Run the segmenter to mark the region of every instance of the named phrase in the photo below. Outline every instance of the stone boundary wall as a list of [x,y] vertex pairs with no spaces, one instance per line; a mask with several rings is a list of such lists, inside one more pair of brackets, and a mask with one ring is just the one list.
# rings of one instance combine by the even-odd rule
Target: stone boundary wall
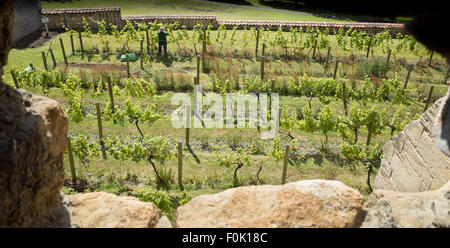
[[117,26],[122,27],[123,21],[121,15],[120,8],[116,7],[111,8],[72,8],[60,9],[42,10],[42,15],[49,18],[48,28],[54,30],[59,30],[64,29],[64,26],[66,26],[76,30],[81,30],[83,26],[82,21],[84,17],[89,24],[92,29],[97,29],[98,27],[96,23],[92,20],[105,20],[106,23],[110,23]]
[[381,189],[405,192],[420,192],[424,191],[435,190],[446,184],[450,178],[450,157],[446,156],[436,145],[432,133],[437,118],[448,96],[446,96],[435,102],[433,106],[420,116],[420,118],[409,123],[404,130],[398,133],[389,141],[383,146],[384,154],[382,158],[380,168],[375,180],[374,185],[374,189]]
[[400,33],[405,34],[404,24],[392,23],[379,23],[357,22],[316,22],[294,21],[262,21],[240,20],[218,20],[219,25],[225,25],[227,29],[231,29],[235,26],[240,26],[240,28],[248,27],[247,28],[253,27],[257,28],[262,27],[267,28],[271,30],[278,30],[279,26],[282,26],[283,31],[289,31],[291,27],[294,28],[303,28],[304,30],[309,27],[318,28],[323,31],[328,28],[328,30],[332,33],[333,30],[337,30],[341,28],[347,30],[351,28],[360,31],[365,31],[368,33],[375,34],[380,32],[389,31],[393,35]]
[[189,29],[192,29],[196,25],[200,23],[205,26],[212,25],[215,29],[219,26],[215,15],[143,15],[137,16],[123,16],[122,18],[123,22],[129,21],[135,23],[147,23],[151,22],[152,23],[156,21],[157,23],[168,24],[174,23],[176,22],[180,24],[180,26],[185,26]]
[[328,28],[331,32],[340,28],[348,29],[352,28],[356,30],[374,34],[379,32],[388,31],[392,34],[400,33],[405,34],[404,24],[392,23],[345,22],[316,22],[294,21],[264,21],[242,20],[217,20],[216,15],[152,15],[130,16],[121,16],[120,7],[114,7],[110,8],[83,8],[42,10],[42,15],[49,18],[49,29],[63,29],[63,24],[77,30],[82,29],[82,18],[84,17],[88,22],[93,30],[97,28],[96,22],[91,21],[102,19],[119,27],[123,27],[126,21],[141,23],[156,22],[166,24],[178,22],[181,26],[185,26],[189,29],[193,28],[196,24],[201,23],[205,25],[213,25],[214,29],[221,25],[225,25],[227,29],[231,29],[235,26],[239,26],[239,29],[254,27],[257,28],[261,27],[268,28],[272,30],[277,30],[281,24],[284,31],[289,31],[290,27],[297,28],[301,28],[316,27],[322,30]]

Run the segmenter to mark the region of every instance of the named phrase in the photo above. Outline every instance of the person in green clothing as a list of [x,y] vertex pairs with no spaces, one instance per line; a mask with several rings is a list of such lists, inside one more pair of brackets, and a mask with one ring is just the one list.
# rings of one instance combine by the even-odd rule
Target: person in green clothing
[[161,56],[161,51],[163,47],[164,51],[164,56],[167,56],[167,41],[166,37],[168,34],[168,32],[166,32],[164,27],[161,27],[158,33],[158,56]]

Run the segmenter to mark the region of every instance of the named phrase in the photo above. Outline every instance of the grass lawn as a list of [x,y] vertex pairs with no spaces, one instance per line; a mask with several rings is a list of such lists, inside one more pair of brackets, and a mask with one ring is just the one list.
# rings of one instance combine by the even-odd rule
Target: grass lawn
[[[120,7],[122,15],[139,15],[162,14],[191,14],[216,15],[218,19],[227,20],[231,19],[252,20],[275,20],[298,21],[343,21],[339,19],[327,18],[311,15],[277,12],[259,9],[251,9],[240,7],[216,5],[217,4],[199,2],[184,0],[113,0],[109,1],[99,0],[75,0],[67,2],[51,1],[42,1],[42,9],[69,8],[83,8],[106,7]],[[263,6],[268,9],[274,9],[274,8]],[[263,7],[259,5],[254,4],[258,7]]]

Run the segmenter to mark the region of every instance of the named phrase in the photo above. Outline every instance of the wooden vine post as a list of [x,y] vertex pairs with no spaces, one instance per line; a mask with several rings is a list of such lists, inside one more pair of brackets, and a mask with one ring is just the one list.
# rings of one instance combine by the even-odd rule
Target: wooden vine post
[[346,85],[345,81],[342,82],[343,86],[342,84],[343,89],[341,90],[343,90],[342,95],[343,93],[343,101],[345,113],[346,116],[348,116],[347,100],[347,92]]
[[258,55],[259,39],[260,37],[260,29],[257,29],[256,40],[256,44],[255,55],[255,59]]
[[389,62],[391,55],[392,50],[390,49],[389,48],[386,62],[385,68],[386,66],[385,72],[384,70],[385,77],[389,68]]
[[144,69],[144,65],[143,67],[144,61],[143,63],[144,59],[144,56],[143,43],[144,40],[142,38],[140,41],[140,63],[141,69]]
[[97,117],[98,128],[99,138],[99,143],[100,145],[103,158],[105,161],[107,158],[106,152],[105,150],[103,138],[102,123],[102,119],[101,114],[100,105],[97,101],[96,105]]
[[283,161],[282,177],[281,184],[285,184],[286,180],[287,168],[288,161],[290,149],[290,144],[288,144],[287,143]]
[[11,73],[16,90],[17,89],[18,89],[20,88],[18,82],[17,77],[14,71],[12,70],[11,69]]
[[373,130],[374,123],[376,114],[377,114],[376,111],[371,112],[370,121],[368,129],[368,134],[366,144],[366,146],[369,146],[371,141]]
[[197,66],[196,75],[198,79],[200,76],[200,56],[197,56]]
[[183,190],[182,177],[182,143],[179,139],[178,144],[178,184],[181,190],[182,188]]
[[115,110],[114,102],[113,93],[112,87],[112,83],[110,78],[109,77],[107,81],[109,94],[110,98],[111,106],[112,109],[111,110],[113,114]]
[[[376,113],[376,111],[374,111],[371,113],[371,117],[368,129],[368,133],[366,145],[368,147],[370,144],[373,131],[374,124]],[[372,170],[372,165],[369,161],[368,166],[367,183],[368,186],[370,191],[372,191],[372,188],[370,184],[370,177]]]
[[52,60],[53,64],[53,68],[56,68],[57,65],[55,57],[52,49],[50,47],[49,50]]
[[373,35],[371,33],[370,35],[370,39],[368,45],[366,56],[367,59],[369,56],[370,51],[371,47],[372,39],[373,39]]
[[186,131],[185,136],[186,142],[186,146],[189,146],[190,144],[190,131],[191,115],[191,109],[190,105],[187,105],[186,108]]
[[261,57],[264,57],[265,55],[265,48],[266,44],[264,42],[262,45],[262,52]]
[[149,33],[148,27],[147,25],[146,34],[146,42],[147,54],[150,54],[150,48]]
[[126,54],[126,63],[127,75],[129,79],[131,75],[130,71],[129,58],[129,54]]
[[413,64],[410,64],[408,70],[405,80],[403,87],[404,90],[405,88],[406,90],[407,86],[410,76],[411,72],[413,68]]
[[327,54],[326,58],[325,67],[325,71],[328,67],[329,59],[330,58],[331,46],[328,46]]
[[70,137],[67,137],[67,144],[69,161],[71,172],[73,182],[75,183],[77,179],[75,168],[73,154],[71,143]]
[[318,40],[316,39],[314,44],[312,58],[314,61],[316,52],[317,46],[317,44]]
[[261,56],[261,60],[260,71],[260,77],[263,82],[264,79],[264,73],[265,75],[264,70],[265,56]]
[[434,86],[433,84],[430,88],[426,103],[426,104],[423,111],[424,112],[427,110],[431,99],[434,87]]
[[70,40],[71,46],[72,54],[75,54],[75,50],[74,45],[73,35],[71,33],[70,36]]
[[44,51],[41,52],[41,53],[43,61],[43,63],[45,70],[49,71],[48,70],[47,61],[46,60],[46,56]]
[[205,65],[206,65],[205,57],[206,55],[206,40],[205,38],[202,42],[202,69],[203,73],[206,73]]
[[428,66],[431,67],[433,55],[434,55],[434,51],[431,51],[430,58],[429,59]]
[[337,75],[338,66],[339,64],[339,60],[336,60],[335,68],[333,76],[333,79],[335,79]]
[[83,46],[82,37],[81,31],[77,32],[79,33],[79,36],[80,46],[82,59],[84,59],[84,50]]
[[68,64],[67,57],[66,55],[64,46],[62,38],[59,39],[60,43],[62,52],[64,60],[65,65],[66,65]]

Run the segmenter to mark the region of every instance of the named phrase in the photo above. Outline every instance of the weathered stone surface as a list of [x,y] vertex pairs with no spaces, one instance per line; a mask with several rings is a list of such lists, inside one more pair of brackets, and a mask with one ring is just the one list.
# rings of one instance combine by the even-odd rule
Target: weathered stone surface
[[64,181],[63,155],[67,142],[66,137],[68,125],[68,119],[59,103],[46,97],[34,95],[24,90],[16,91],[5,84],[1,85],[4,95],[0,97],[0,210],[0,226],[7,227],[53,227],[62,225],[56,217],[59,213],[60,203],[59,193]]
[[66,195],[63,202],[65,206],[70,214],[71,227],[92,228],[149,228],[156,227],[160,228],[167,227],[171,227],[171,223],[153,203],[139,201],[136,197],[120,196],[103,192],[90,193],[70,195]]
[[359,192],[338,181],[316,180],[305,180],[278,186],[268,185],[239,187],[215,194],[198,196],[186,204],[178,208],[177,215],[177,227],[203,227],[207,228],[218,227],[352,227],[361,210],[363,198]]
[[3,0],[0,6],[0,73],[2,67],[7,64],[8,54],[12,44],[13,31],[13,27],[15,18],[15,14],[13,8],[12,0]]
[[450,182],[438,190],[416,193],[409,193],[381,190],[376,190],[369,196],[368,200],[364,205],[365,216],[360,227],[380,227],[384,228],[393,227],[416,228],[435,227],[443,227],[450,228]]
[[380,168],[374,183],[374,189],[380,189],[393,190],[405,192],[417,192],[436,189],[448,182],[450,178],[450,157],[446,155],[438,148],[432,135],[433,128],[439,120],[439,111],[445,102],[445,97],[440,99],[417,120],[413,121],[406,126],[404,130],[393,136],[391,140],[383,146],[384,155],[381,162]]

